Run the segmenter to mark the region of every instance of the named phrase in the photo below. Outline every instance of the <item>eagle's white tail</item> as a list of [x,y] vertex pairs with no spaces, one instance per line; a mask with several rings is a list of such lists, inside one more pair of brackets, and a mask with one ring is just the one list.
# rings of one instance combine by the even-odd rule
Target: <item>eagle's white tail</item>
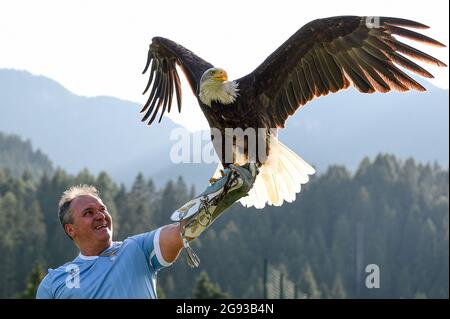
[[[248,196],[242,198],[240,201],[245,207],[255,206],[255,208],[260,209],[264,207],[266,203],[276,206],[281,206],[283,201],[292,202],[296,199],[296,193],[300,193],[301,185],[309,181],[309,175],[313,175],[315,172],[314,168],[307,163],[291,150],[275,138],[271,140],[270,154],[264,165],[260,167],[260,171],[254,184],[253,188],[249,191]],[[220,177],[220,169],[224,169],[220,163],[213,177]]]

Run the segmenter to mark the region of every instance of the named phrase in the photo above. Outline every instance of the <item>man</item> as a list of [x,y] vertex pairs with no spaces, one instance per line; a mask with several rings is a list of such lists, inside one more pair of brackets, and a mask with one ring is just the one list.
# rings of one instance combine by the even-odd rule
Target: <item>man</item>
[[224,172],[224,176],[211,185],[201,194],[173,213],[171,219],[177,222],[147,233],[132,236],[121,242],[112,242],[113,228],[112,218],[95,187],[85,185],[72,187],[64,192],[59,203],[59,218],[65,232],[79,248],[81,254],[72,261],[56,269],[51,269],[38,288],[37,298],[156,298],[156,275],[159,270],[172,264],[177,258],[182,248],[186,249],[189,264],[198,267],[199,260],[190,247],[188,242],[199,236],[222,213],[237,200],[248,193],[256,179],[257,169],[253,163],[240,167],[232,166]]

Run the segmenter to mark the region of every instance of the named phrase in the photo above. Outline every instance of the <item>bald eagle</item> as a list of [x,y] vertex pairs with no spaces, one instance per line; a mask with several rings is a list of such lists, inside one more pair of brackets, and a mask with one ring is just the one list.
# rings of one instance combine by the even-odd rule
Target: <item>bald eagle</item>
[[[221,136],[212,135],[214,148],[221,161],[215,176],[221,168],[233,163],[240,165],[250,161],[258,162],[260,172],[252,189],[240,202],[245,206],[264,207],[266,203],[276,206],[282,205],[283,201],[292,202],[301,188],[316,170],[277,139],[277,130],[284,127],[285,121],[300,107],[315,98],[346,89],[352,84],[361,93],[388,92],[394,90],[402,92],[410,90],[427,91],[424,87],[398,67],[399,66],[426,78],[433,78],[432,74],[406,57],[406,56],[441,67],[446,66],[443,62],[398,40],[394,35],[439,47],[446,47],[442,43],[409,29],[427,29],[428,27],[420,23],[400,18],[382,17],[339,16],[315,20],[305,25],[294,34],[252,72],[244,77],[229,82],[226,70],[215,67],[179,44],[162,37],[153,38],[149,48],[147,62],[143,73],[150,69],[149,80],[143,94],[150,90],[149,97],[141,112],[146,112],[142,120],[152,124],[159,113],[159,122],[165,113],[170,111],[173,97],[176,96],[178,111],[181,112],[182,96],[180,80],[176,68],[177,64],[184,73],[211,128]],[[256,153],[250,154],[248,138],[244,136],[244,143],[237,146],[236,138],[232,138],[232,156],[227,157],[226,140],[229,128],[254,129],[256,133]]]

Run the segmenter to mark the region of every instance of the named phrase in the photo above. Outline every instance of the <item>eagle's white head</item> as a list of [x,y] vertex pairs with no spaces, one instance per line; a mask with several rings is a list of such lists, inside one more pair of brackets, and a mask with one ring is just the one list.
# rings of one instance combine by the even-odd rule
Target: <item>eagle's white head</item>
[[238,95],[238,83],[235,81],[228,81],[228,77],[226,71],[222,69],[218,68],[210,68],[204,72],[200,80],[199,95],[201,101],[206,105],[211,106],[212,101],[216,101],[222,104],[229,104],[233,103],[236,99]]

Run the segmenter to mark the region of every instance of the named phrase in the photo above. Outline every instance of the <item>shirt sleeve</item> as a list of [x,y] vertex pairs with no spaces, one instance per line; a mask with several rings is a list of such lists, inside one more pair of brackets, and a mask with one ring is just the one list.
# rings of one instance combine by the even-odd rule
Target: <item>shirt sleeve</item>
[[144,252],[146,258],[155,272],[163,268],[171,265],[172,263],[165,261],[162,255],[160,245],[160,234],[162,227],[156,230],[131,237],[134,241],[135,240]]
[[50,274],[51,273],[47,274],[41,282],[38,288],[36,296],[36,299],[54,299],[52,294],[51,287],[51,278]]

